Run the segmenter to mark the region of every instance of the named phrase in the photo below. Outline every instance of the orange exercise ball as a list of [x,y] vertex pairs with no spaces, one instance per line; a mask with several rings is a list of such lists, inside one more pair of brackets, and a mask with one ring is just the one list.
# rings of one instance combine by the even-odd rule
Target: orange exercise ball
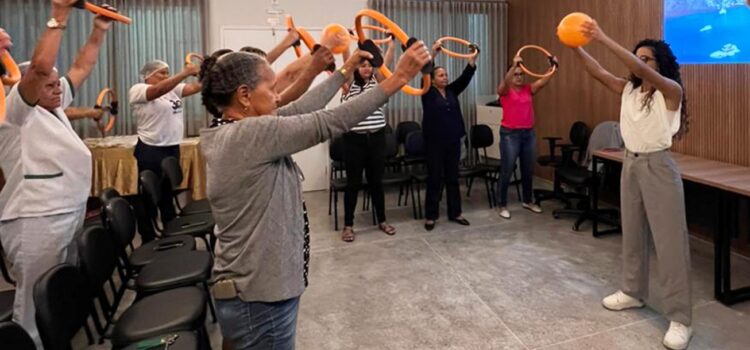
[[324,28],[321,39],[321,44],[327,47],[335,54],[340,54],[349,49],[351,37],[347,28],[339,24],[330,24]]
[[586,14],[579,12],[575,12],[564,17],[558,26],[557,33],[559,40],[565,45],[574,48],[584,46],[590,42],[590,39],[585,36],[581,31],[581,26],[583,23],[593,21],[591,17]]

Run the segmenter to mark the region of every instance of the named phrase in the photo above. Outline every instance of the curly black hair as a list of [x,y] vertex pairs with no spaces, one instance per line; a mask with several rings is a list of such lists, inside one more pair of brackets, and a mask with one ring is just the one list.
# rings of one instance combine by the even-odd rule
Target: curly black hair
[[[669,44],[663,40],[649,39],[644,39],[637,44],[633,51],[634,55],[640,47],[648,47],[653,51],[656,61],[659,73],[663,76],[677,82],[683,89],[681,105],[682,103],[680,122],[680,128],[674,137],[679,140],[688,132],[689,126],[689,117],[687,107],[687,103],[686,92],[681,77],[680,66]],[[642,109],[650,109],[653,101],[654,88],[652,88],[643,100]],[[629,78],[635,88],[639,88],[643,83],[642,79],[632,74]]]

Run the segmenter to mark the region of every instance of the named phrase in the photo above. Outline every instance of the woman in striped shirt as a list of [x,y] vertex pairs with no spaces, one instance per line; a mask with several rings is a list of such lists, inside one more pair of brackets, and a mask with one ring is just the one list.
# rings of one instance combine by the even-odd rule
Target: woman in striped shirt
[[[390,236],[396,234],[396,229],[387,223],[385,215],[384,193],[382,185],[382,178],[385,167],[385,129],[386,123],[382,106],[343,136],[344,148],[344,160],[346,172],[347,186],[344,197],[345,207],[345,226],[342,232],[342,241],[351,242],[355,239],[353,228],[354,211],[356,206],[358,193],[362,186],[362,174],[364,169],[366,175],[374,209],[377,217],[379,229]],[[384,79],[383,75],[368,62],[364,62],[353,74],[353,79],[343,85],[342,102],[356,98],[371,89],[376,87],[378,83]],[[392,39],[388,45],[383,64],[389,65],[393,58],[395,45]]]

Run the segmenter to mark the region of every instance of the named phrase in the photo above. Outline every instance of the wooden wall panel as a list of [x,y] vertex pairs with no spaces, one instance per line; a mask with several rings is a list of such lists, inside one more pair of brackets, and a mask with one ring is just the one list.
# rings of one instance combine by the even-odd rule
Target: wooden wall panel
[[[570,12],[578,11],[587,13],[596,19],[611,37],[626,47],[631,48],[641,39],[648,37],[661,38],[663,31],[663,0],[509,0],[509,53],[513,55],[520,46],[527,44],[538,44],[547,48],[559,57],[562,69],[549,85],[535,97],[535,106],[540,152],[545,153],[542,136],[567,135],[570,125],[577,120],[582,120],[592,128],[599,122],[619,119],[619,97],[606,90],[585,72],[571,50],[563,46],[556,38],[555,31],[560,19]],[[750,167],[750,65],[683,65],[682,74],[687,94],[690,117],[690,131],[684,140],[674,143],[674,151]],[[585,48],[606,68],[618,75],[625,76],[627,72],[619,61],[599,43],[593,43]],[[547,177],[551,175],[546,169],[539,174]]]

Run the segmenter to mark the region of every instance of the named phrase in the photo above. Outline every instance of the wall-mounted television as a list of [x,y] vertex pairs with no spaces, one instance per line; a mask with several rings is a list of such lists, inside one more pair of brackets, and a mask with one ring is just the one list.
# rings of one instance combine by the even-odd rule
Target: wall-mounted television
[[664,9],[664,38],[671,46],[680,64],[709,64],[750,63],[750,8],[745,0],[665,0]]

